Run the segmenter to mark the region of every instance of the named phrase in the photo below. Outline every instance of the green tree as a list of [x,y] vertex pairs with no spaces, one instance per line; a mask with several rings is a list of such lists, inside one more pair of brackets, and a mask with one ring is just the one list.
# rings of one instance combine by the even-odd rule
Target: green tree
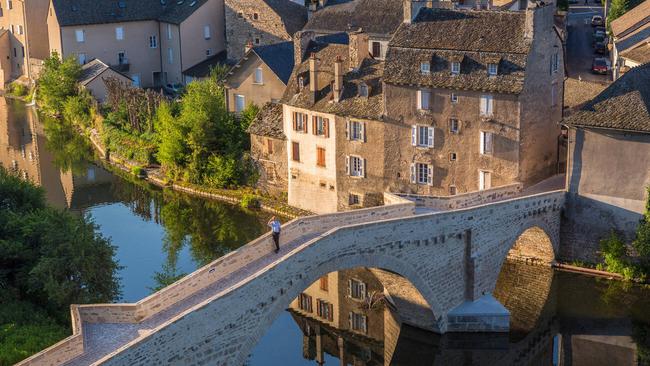
[[159,146],[158,148],[157,159],[165,169],[169,172],[172,177],[176,178],[181,168],[185,165],[188,158],[188,148],[185,138],[188,130],[174,114],[172,105],[167,102],[163,102],[159,107],[156,114],[155,127]]
[[75,126],[88,127],[92,126],[91,107],[89,95],[85,94],[81,94],[79,95],[69,96],[62,104],[62,108],[63,119]]
[[607,16],[607,28],[611,33],[611,22],[618,18],[627,12],[628,8],[628,0],[612,0],[610,6]]
[[650,188],[647,188],[648,196],[645,212],[643,217],[641,220],[636,233],[636,237],[633,243],[633,246],[639,255],[642,262],[646,267],[650,267]]
[[81,72],[81,68],[77,61],[73,58],[69,57],[62,61],[55,51],[51,56],[45,59],[43,69],[39,78],[38,83],[39,93],[37,94],[40,99],[43,108],[50,114],[59,114],[62,110],[63,104],[68,97],[73,96],[77,94],[77,82]]

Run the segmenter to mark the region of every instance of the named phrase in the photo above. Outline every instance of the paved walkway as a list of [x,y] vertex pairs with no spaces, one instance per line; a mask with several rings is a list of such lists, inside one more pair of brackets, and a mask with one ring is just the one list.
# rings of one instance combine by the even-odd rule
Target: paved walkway
[[64,365],[87,366],[99,360],[103,357],[116,350],[142,335],[146,334],[172,318],[188,310],[224,290],[244,280],[256,272],[274,262],[279,256],[292,250],[304,243],[321,235],[323,233],[313,233],[297,239],[283,246],[279,254],[272,252],[217,282],[140,323],[132,324],[99,323],[101,324],[83,323],[83,329],[85,349],[85,353]]

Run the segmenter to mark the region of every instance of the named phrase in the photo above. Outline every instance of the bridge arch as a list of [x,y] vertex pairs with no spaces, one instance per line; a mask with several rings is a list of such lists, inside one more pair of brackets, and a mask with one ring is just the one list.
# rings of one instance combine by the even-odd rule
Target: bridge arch
[[444,322],[443,309],[437,300],[432,288],[418,272],[415,265],[393,256],[383,255],[366,255],[355,253],[349,255],[330,259],[320,263],[309,272],[287,289],[287,300],[275,303],[267,312],[264,320],[258,324],[255,331],[251,332],[249,339],[245,342],[234,365],[245,364],[246,359],[282,312],[286,310],[297,296],[320,278],[328,273],[362,267],[383,269],[396,273],[407,279],[417,289],[427,302],[439,327]]

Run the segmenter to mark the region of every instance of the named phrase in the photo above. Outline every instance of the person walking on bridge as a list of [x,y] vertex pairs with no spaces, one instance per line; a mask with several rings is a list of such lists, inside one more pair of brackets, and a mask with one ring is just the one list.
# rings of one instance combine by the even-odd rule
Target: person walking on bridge
[[280,248],[279,247],[279,241],[281,229],[281,224],[279,220],[274,216],[272,216],[267,225],[272,228],[272,234],[273,240],[276,248],[274,253],[278,253]]

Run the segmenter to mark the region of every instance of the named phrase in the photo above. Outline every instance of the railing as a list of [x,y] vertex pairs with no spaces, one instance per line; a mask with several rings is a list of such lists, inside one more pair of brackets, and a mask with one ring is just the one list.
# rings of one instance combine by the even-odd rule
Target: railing
[[460,209],[515,197],[521,193],[523,188],[523,184],[519,183],[508,185],[487,190],[473,192],[451,196],[430,196],[407,194],[395,193],[394,195],[413,201],[417,207],[423,207],[435,210],[447,210]]

